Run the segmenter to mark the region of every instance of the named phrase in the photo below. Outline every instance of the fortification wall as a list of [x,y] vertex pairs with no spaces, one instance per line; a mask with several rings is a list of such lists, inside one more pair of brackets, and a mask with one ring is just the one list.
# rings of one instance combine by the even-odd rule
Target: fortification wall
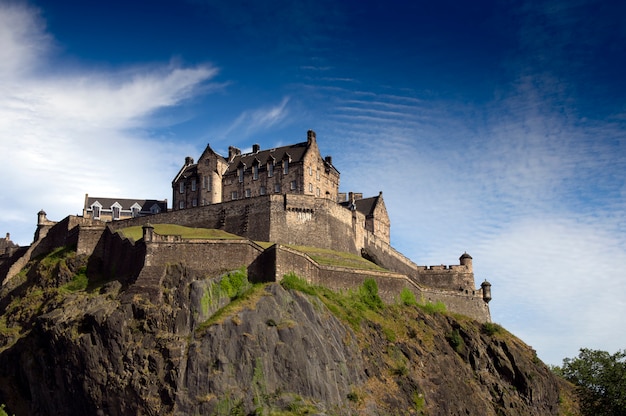
[[248,266],[254,263],[263,251],[263,248],[248,240],[188,240],[177,242],[152,242],[146,244],[146,266],[164,266],[171,264],[183,263],[186,267],[212,277],[221,275],[225,272]]
[[321,266],[305,254],[284,246],[277,245],[273,247],[276,259],[275,280],[280,281],[284,275],[292,272],[314,285],[321,285],[336,290],[347,290],[354,289],[362,284],[365,279],[374,279],[377,283],[381,299],[386,303],[394,303],[399,301],[400,294],[404,288],[411,290],[415,295],[417,300],[423,302],[443,302],[450,311],[466,315],[483,322],[490,322],[490,312],[487,303],[482,300],[482,290],[477,290],[474,294],[458,291],[429,288],[422,286],[403,274],[390,272],[367,270],[351,269],[340,267]]
[[145,253],[146,255],[145,245],[142,241],[134,242],[121,236],[108,228],[106,228],[102,233],[100,238],[89,261],[88,267],[90,273],[100,273],[104,279],[115,279],[127,284],[133,282],[137,277],[144,265]]
[[[358,254],[360,250],[357,234],[353,225],[353,217],[352,212],[330,200],[317,198],[311,196],[287,194],[283,196],[283,207],[274,205],[271,215],[271,224],[270,241],[287,244],[310,245]],[[363,215],[357,213],[362,225],[365,220]]]

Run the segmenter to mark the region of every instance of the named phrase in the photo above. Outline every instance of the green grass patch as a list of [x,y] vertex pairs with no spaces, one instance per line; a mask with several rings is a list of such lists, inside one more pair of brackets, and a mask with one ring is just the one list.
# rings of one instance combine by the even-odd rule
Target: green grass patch
[[442,313],[446,313],[447,309],[444,303],[440,301],[434,302],[436,303],[428,302],[419,304],[419,302],[417,305],[421,310],[429,314]]
[[209,318],[198,326],[197,331],[198,333],[202,333],[208,329],[211,326],[215,324],[222,323],[226,318],[235,314],[245,308],[252,309],[258,300],[266,293],[264,288],[268,285],[264,283],[262,284],[255,284],[250,286],[238,296],[225,306],[221,308]]
[[366,259],[356,254],[349,253],[314,247],[293,245],[287,245],[287,247],[306,254],[319,264],[322,265],[360,269],[382,271],[386,271],[385,269]]
[[415,295],[411,290],[407,288],[403,288],[400,294],[400,301],[402,305],[409,306],[417,306],[417,301]]
[[490,336],[501,333],[504,333],[504,328],[500,326],[501,325],[494,323],[486,322],[484,323],[483,323],[481,328],[482,332]]
[[70,282],[66,283],[66,284],[59,287],[60,293],[74,292],[84,290],[88,287],[88,279],[86,273],[87,268],[88,267],[84,266],[79,269],[77,274],[73,276]]
[[[188,227],[172,224],[153,224],[155,233],[161,235],[178,235],[185,239],[242,239],[240,237],[222,230],[203,228],[198,228]],[[133,226],[118,230],[117,232],[124,237],[137,241],[143,239],[143,226]]]

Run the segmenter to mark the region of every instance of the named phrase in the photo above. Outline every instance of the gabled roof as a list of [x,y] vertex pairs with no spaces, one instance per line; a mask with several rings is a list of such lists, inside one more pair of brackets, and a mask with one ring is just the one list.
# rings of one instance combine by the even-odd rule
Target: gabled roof
[[116,202],[120,205],[122,210],[130,211],[133,205],[138,204],[141,208],[141,212],[149,212],[152,207],[156,204],[160,208],[161,212],[167,212],[167,201],[163,200],[145,199],[146,200],[134,199],[113,198],[95,197],[88,197],[87,199],[85,209],[90,208],[97,202],[105,209],[110,209]]
[[254,163],[258,163],[261,166],[265,166],[272,158],[278,163],[286,159],[291,163],[297,163],[302,161],[308,148],[308,143],[305,142],[295,144],[271,149],[261,150],[244,154],[236,155],[229,165],[225,175],[235,173],[242,163],[248,170]]
[[[377,196],[373,197],[357,199],[354,202],[357,211],[365,215],[365,216],[369,216],[373,215],[378,202],[382,197],[382,193]],[[349,209],[352,201],[344,201],[339,204]]]

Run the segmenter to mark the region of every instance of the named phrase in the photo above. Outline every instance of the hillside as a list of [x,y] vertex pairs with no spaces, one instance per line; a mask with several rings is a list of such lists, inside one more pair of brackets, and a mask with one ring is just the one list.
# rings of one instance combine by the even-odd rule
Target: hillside
[[0,294],[0,401],[15,415],[64,415],[293,414],[360,415],[426,414],[431,415],[566,415],[571,390],[556,379],[529,347],[496,324],[482,324],[464,317],[443,312],[442,305],[418,305],[408,296],[401,305],[380,305],[375,286],[365,285],[353,292],[338,294],[325,289],[311,287],[293,275],[278,283],[250,285],[241,269],[219,277],[199,275],[179,264],[169,265],[162,289],[162,301],[156,305],[127,283],[104,277],[88,266],[88,258],[70,249],[61,249],[30,263],[25,270],[2,287]]

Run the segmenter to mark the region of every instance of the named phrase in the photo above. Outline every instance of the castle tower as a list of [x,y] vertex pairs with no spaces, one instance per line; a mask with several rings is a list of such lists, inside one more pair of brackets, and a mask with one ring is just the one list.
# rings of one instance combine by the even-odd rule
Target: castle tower
[[483,300],[487,303],[489,303],[492,298],[491,293],[491,285],[486,279],[481,285],[483,296]]
[[460,265],[462,265],[466,266],[469,272],[473,272],[472,258],[467,252],[463,252],[465,253],[460,257]]

